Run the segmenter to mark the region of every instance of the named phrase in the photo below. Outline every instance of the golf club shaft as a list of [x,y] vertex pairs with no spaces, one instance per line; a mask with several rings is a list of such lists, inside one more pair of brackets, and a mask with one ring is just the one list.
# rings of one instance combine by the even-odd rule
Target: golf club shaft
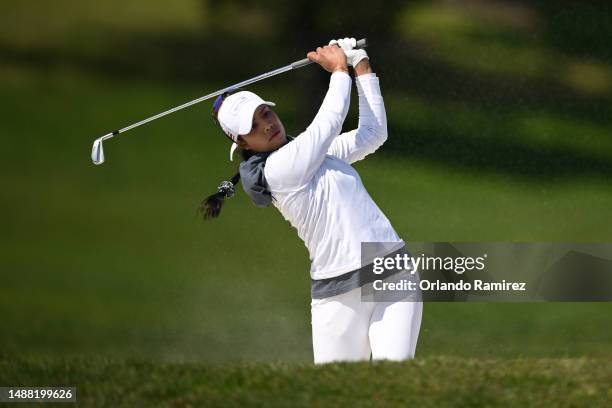
[[220,95],[227,91],[247,85],[293,69],[292,65],[288,65],[250,79],[212,93],[193,100],[140,121],[120,129],[114,131],[100,138],[104,140],[108,139],[116,135],[127,131],[162,117],[178,111],[193,105]]
[[[233,90],[250,84],[288,71],[306,66],[312,63],[308,58],[296,61],[286,66],[276,69],[255,77],[193,100],[173,108],[150,117],[130,125],[107,134],[95,140],[92,149],[91,157],[94,164],[99,165],[105,162],[104,153],[103,142],[108,139],[149,122],[183,109],[203,101],[220,95],[227,91]],[[367,39],[361,39],[356,44],[356,48],[363,48],[367,46]]]
[[[260,75],[220,90],[193,100],[173,108],[150,117],[102,136],[99,140],[103,141],[152,121],[183,109],[198,103],[215,97],[222,94],[227,91],[245,86],[264,79],[292,70],[306,66],[313,62],[307,58],[293,62],[288,65]],[[357,42],[356,48],[365,48],[367,45],[367,41],[365,38],[358,41]]]

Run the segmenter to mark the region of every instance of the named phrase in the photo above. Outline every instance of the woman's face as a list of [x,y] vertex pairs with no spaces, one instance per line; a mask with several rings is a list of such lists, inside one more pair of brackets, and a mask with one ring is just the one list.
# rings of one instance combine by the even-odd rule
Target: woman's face
[[251,150],[257,152],[268,152],[276,150],[287,143],[287,139],[284,127],[275,112],[268,105],[260,105],[254,113],[252,129],[248,134],[239,136],[238,144],[241,149]]

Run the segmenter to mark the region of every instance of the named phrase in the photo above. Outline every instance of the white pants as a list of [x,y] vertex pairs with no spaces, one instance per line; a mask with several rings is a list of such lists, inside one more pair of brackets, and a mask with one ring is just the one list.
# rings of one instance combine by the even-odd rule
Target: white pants
[[421,321],[423,306],[422,302],[361,302],[361,287],[349,292],[323,299],[312,299],[311,306],[313,350],[315,365],[337,361],[350,361],[369,360],[371,355],[374,360],[384,359],[397,361],[414,358]]

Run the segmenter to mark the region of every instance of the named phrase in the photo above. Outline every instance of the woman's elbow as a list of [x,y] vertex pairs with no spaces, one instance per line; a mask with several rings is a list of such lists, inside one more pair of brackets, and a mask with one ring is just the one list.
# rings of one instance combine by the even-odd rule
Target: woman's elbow
[[378,134],[378,138],[381,142],[380,141],[381,146],[388,138],[388,136],[387,125],[385,121],[380,127],[379,125]]
[[366,150],[370,153],[372,153],[382,146],[387,139],[388,136],[386,126],[369,126],[362,129],[364,140],[367,146]]
[[372,133],[373,135],[372,139],[376,141],[377,147],[381,146],[387,140],[388,136],[387,127],[386,122],[382,122],[372,129]]
[[380,146],[388,139],[387,122],[386,113],[383,111],[377,114],[375,119],[372,124],[373,131],[374,135],[374,139],[376,139],[379,143]]

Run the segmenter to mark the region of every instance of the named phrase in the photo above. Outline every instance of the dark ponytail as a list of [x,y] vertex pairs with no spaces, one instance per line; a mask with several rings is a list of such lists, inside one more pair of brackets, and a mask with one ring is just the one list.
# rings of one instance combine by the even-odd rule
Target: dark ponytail
[[[202,200],[197,210],[202,216],[204,220],[207,220],[215,218],[220,214],[225,198],[231,198],[235,193],[235,186],[240,182],[240,173],[238,172],[228,181],[223,181],[219,186],[217,192]],[[238,149],[243,160],[248,160],[254,153],[249,150]]]

